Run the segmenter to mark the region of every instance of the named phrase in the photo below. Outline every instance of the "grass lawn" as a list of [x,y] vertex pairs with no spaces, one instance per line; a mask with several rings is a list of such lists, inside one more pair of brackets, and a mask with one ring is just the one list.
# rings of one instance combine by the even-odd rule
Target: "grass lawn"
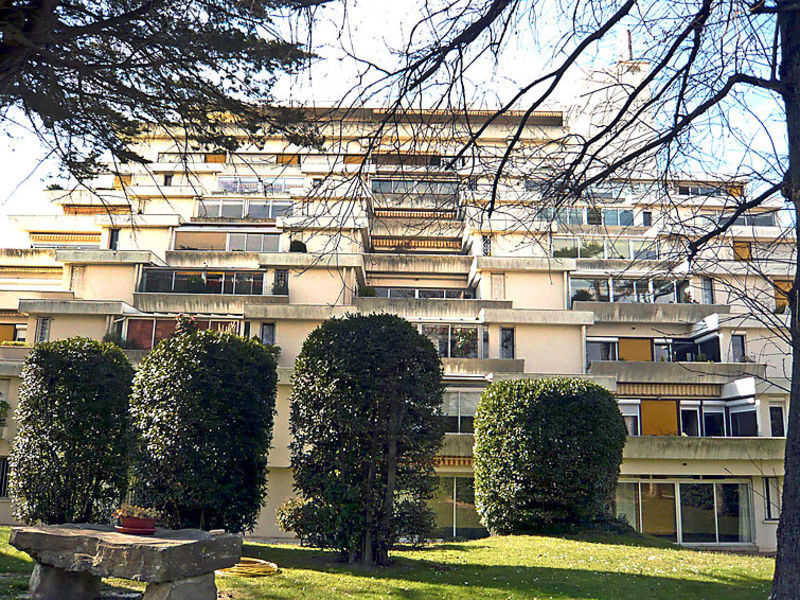
[[[648,600],[711,599],[764,599],[768,595],[774,562],[770,558],[679,549],[656,540],[593,535],[579,538],[528,536],[497,537],[460,543],[444,543],[422,551],[401,550],[394,553],[395,566],[385,569],[370,569],[348,566],[338,562],[334,553],[283,545],[246,544],[244,555],[269,559],[281,566],[281,574],[263,578],[216,577],[221,598],[233,600],[280,599],[400,598],[405,599],[502,599],[533,598],[618,600],[627,598]],[[0,598],[15,598],[26,590],[31,564],[27,556],[7,546],[9,528],[0,528]]]

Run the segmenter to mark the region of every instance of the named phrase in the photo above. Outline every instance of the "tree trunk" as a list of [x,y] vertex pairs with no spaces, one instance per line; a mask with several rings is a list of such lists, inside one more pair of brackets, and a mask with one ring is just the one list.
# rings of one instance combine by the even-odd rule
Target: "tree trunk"
[[[790,333],[792,348],[792,362],[789,415],[786,438],[785,467],[781,515],[778,531],[778,552],[771,596],[772,600],[796,600],[800,594],[800,328],[800,307],[798,303],[800,286],[800,260],[795,263],[794,284],[789,296],[789,306],[791,310]],[[785,176],[783,193],[786,199],[793,204],[795,212],[796,248],[800,235],[800,10],[789,7],[786,0],[778,2],[779,9],[777,23],[780,33],[781,52],[780,79],[783,86],[782,96],[785,105],[788,135],[789,167]]]
[[400,424],[398,398],[397,394],[391,394],[387,451],[387,476],[378,538],[375,559],[375,564],[385,566],[389,564],[389,557],[388,553],[391,542],[391,526],[394,504],[394,494],[396,487],[397,463],[397,446]]

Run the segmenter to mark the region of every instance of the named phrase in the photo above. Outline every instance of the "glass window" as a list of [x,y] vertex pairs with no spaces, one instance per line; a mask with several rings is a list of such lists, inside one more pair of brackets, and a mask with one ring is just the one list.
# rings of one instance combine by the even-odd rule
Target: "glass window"
[[631,257],[630,244],[628,239],[617,239],[615,240],[608,240],[608,258],[613,259],[630,259]]
[[723,543],[749,543],[751,539],[751,531],[749,497],[749,489],[746,484],[734,483],[715,484],[716,488],[717,517],[718,521],[718,542]]
[[699,418],[699,407],[689,407],[687,408],[681,407],[680,413],[681,419],[681,429],[682,435],[696,437],[700,435]]
[[731,422],[731,435],[739,437],[754,437],[758,436],[757,418],[755,409],[750,409],[743,411],[732,412],[730,416]]
[[731,357],[733,362],[744,362],[746,354],[745,353],[745,336],[736,334],[731,336]]
[[617,279],[613,279],[613,296],[614,302],[618,302],[629,303],[636,302],[635,284],[635,280]]
[[658,242],[655,240],[634,240],[631,242],[632,250],[632,255],[634,259],[641,260],[657,260],[659,256],[658,249]]
[[605,255],[604,252],[604,244],[602,238],[584,238],[581,244],[580,251],[580,258],[588,258],[603,259]]
[[597,361],[613,361],[617,360],[617,342],[605,341],[591,341],[587,340],[586,345],[587,361],[587,365],[591,365],[592,362]]
[[779,520],[782,508],[782,488],[780,480],[776,477],[765,477],[764,480],[765,507],[766,511],[766,519],[771,520]]
[[642,225],[648,227],[652,226],[652,212],[648,211],[644,211],[642,214]]
[[441,289],[418,289],[418,297],[422,299],[443,299],[445,296],[445,290]]
[[785,437],[785,430],[784,407],[781,405],[771,405],[769,408],[769,412],[771,428],[771,433],[773,437]]
[[458,326],[453,326],[451,332],[450,356],[454,358],[478,358],[478,328],[474,326],[470,327]]
[[132,349],[148,350],[152,348],[154,323],[154,319],[128,319],[126,340]]
[[260,252],[262,248],[262,236],[258,234],[247,234],[246,246],[245,247],[246,251],[253,252]]
[[501,328],[500,333],[501,340],[500,349],[500,358],[507,359],[513,359],[515,351],[515,332],[514,328]]
[[640,436],[640,408],[638,404],[620,404],[620,408],[626,428],[628,436]]
[[280,234],[263,234],[263,241],[262,252],[278,252],[280,244]]
[[216,217],[220,215],[220,210],[221,202],[218,200],[200,200],[198,206],[198,217]]
[[649,285],[649,280],[636,280],[635,283],[635,301],[642,303],[647,303],[651,302],[651,299]]
[[242,251],[245,249],[246,239],[246,234],[230,234],[229,239],[229,247],[231,251]]
[[242,218],[244,206],[243,201],[223,201],[221,208],[221,216],[227,218],[233,218],[238,219]]
[[247,217],[253,219],[265,219],[269,218],[269,203],[265,202],[256,202],[250,201],[248,205],[248,210]]
[[578,244],[576,240],[570,239],[553,239],[553,256],[559,258],[578,258]]
[[671,362],[672,358],[671,351],[671,344],[668,342],[654,342],[654,361],[659,362]]
[[603,212],[603,219],[605,224],[611,226],[619,226],[619,215],[617,209],[605,209]]
[[675,483],[641,482],[640,488],[642,521],[642,533],[651,535],[677,542],[676,502]]
[[272,218],[276,218],[288,215],[290,215],[292,211],[292,202],[284,202],[274,201],[272,204],[272,210],[271,214]]
[[619,222],[620,226],[633,226],[634,220],[634,215],[632,210],[625,209],[621,209],[619,212]]
[[714,288],[713,279],[706,277],[701,278],[702,294],[702,304],[714,304]]
[[594,225],[602,225],[602,211],[599,209],[591,207],[587,209],[587,224]]
[[617,485],[614,506],[614,514],[618,519],[626,521],[634,530],[639,531],[639,484],[635,482],[619,482]]
[[570,278],[571,296],[571,301],[594,301],[609,302],[608,283],[607,279],[586,279]]
[[416,298],[416,290],[409,288],[390,288],[389,293],[390,298]]
[[653,280],[654,303],[675,303],[675,284],[673,281],[663,280]]
[[262,343],[266,345],[275,345],[275,323],[262,323],[261,325],[260,338]]
[[448,357],[449,339],[449,329],[448,325],[422,325],[421,329],[423,334],[430,338],[440,355],[443,357]]
[[724,437],[726,434],[724,409],[720,408],[711,410],[708,408],[704,408],[703,414],[704,436],[709,437]]
[[716,513],[714,501],[714,484],[700,483],[680,483],[680,502],[682,533],[682,542],[687,543],[717,543],[716,526]]

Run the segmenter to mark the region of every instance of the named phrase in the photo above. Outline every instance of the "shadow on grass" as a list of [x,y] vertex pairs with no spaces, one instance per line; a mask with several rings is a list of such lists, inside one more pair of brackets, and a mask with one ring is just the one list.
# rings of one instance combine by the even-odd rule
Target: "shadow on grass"
[[[244,548],[245,555],[277,562],[282,568],[307,572],[298,574],[288,573],[281,585],[285,588],[296,587],[309,597],[315,597],[314,584],[322,598],[331,582],[339,586],[344,582],[303,576],[317,574],[338,575],[368,579],[370,584],[379,583],[384,590],[381,595],[417,600],[434,595],[460,598],[483,597],[492,598],[525,597],[592,598],[599,600],[618,600],[622,598],[638,598],[674,600],[684,598],[723,599],[753,599],[767,597],[770,581],[737,571],[725,574],[699,571],[691,574],[706,580],[700,581],[667,576],[560,567],[501,565],[441,562],[420,558],[396,557],[392,567],[377,568],[341,563],[336,552],[296,547],[273,547],[247,544]],[[365,588],[362,593],[357,584],[351,592],[356,597],[373,598],[376,590]],[[477,548],[442,544],[441,548],[472,550]],[[252,598],[270,598],[269,590],[264,590]],[[614,543],[612,539],[606,538],[606,543]]]

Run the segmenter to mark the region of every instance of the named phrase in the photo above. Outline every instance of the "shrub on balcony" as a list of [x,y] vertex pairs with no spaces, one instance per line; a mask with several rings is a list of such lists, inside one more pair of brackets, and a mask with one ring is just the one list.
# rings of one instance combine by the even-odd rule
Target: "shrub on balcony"
[[483,523],[491,532],[501,534],[522,533],[607,520],[611,518],[610,507],[618,478],[626,432],[622,416],[612,394],[597,384],[580,379],[554,378],[550,379],[502,381],[490,385],[482,396],[475,417],[475,437],[474,458],[476,507]]
[[23,365],[16,418],[19,429],[11,451],[11,473],[10,492],[15,508],[15,518],[27,523],[107,522],[113,510],[124,497],[127,489],[129,441],[128,399],[134,370],[118,346],[84,338],[72,338],[35,345],[31,350]]
[[252,531],[264,501],[267,484],[267,458],[272,436],[277,378],[275,353],[256,339],[245,339],[229,333],[198,331],[185,319],[176,335],[161,342],[143,360],[135,378],[131,400],[131,412],[138,445],[134,487],[136,503],[159,509],[169,525],[210,529],[222,528],[232,531]]
[[301,533],[309,544],[338,549],[347,560],[383,565],[388,563],[388,552],[399,537],[411,537],[416,543],[428,535],[425,527],[433,522],[426,501],[435,491],[434,458],[444,436],[437,414],[442,401],[442,370],[439,357],[431,341],[404,319],[386,314],[365,316],[355,315],[327,321],[309,335],[296,362],[291,403],[291,460],[297,489],[306,501],[296,507],[287,507],[286,526]]

